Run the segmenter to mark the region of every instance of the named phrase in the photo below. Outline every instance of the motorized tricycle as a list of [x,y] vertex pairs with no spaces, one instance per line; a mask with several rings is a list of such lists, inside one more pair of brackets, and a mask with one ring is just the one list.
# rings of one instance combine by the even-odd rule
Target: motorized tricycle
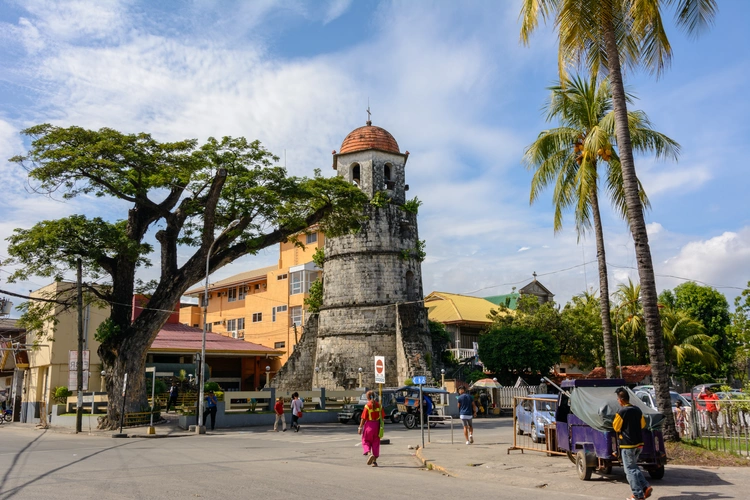
[[[563,390],[558,396],[558,406],[555,416],[558,448],[566,452],[569,459],[575,463],[580,480],[589,480],[593,471],[609,474],[613,466],[622,466],[617,437],[612,427],[613,420],[619,408],[615,389],[626,386],[623,379],[586,379],[584,380],[564,380],[561,385]],[[630,403],[642,410],[647,425],[642,432],[644,445],[639,458],[639,465],[645,469],[653,479],[660,479],[664,476],[666,460],[666,455],[661,427],[664,416],[659,412],[647,406],[631,392]]]
[[[420,399],[420,388],[417,386],[405,386],[400,388],[395,391],[403,397],[403,403],[399,402],[398,407],[401,419],[407,429],[420,428],[422,415]],[[430,415],[438,415],[435,404],[434,398],[438,395],[443,394],[449,394],[447,390],[429,387],[422,387],[422,393],[424,397],[430,398],[433,403],[433,409]],[[438,424],[435,422],[430,422],[430,427],[433,428]]]

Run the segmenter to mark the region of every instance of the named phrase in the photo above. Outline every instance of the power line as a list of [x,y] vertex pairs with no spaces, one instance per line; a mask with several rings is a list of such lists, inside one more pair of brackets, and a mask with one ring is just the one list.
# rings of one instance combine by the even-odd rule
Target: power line
[[[488,286],[483,288],[468,292],[465,292],[464,295],[468,295],[489,289],[496,288],[503,286],[515,285],[529,281],[528,279],[524,279],[519,281]],[[562,269],[539,274],[537,274],[538,277],[550,275],[559,273],[567,271],[590,264],[596,262],[596,260],[592,260],[587,262]]]
[[[677,279],[685,281],[690,281],[702,284],[709,287],[731,289],[743,290],[746,288],[737,286],[725,285],[717,285],[708,283],[697,279],[691,278],[687,278],[674,275],[664,274],[655,273],[654,276],[661,277]],[[637,270],[637,268],[632,266],[624,266],[613,264],[608,262],[607,265],[613,267],[617,268],[626,269]]]

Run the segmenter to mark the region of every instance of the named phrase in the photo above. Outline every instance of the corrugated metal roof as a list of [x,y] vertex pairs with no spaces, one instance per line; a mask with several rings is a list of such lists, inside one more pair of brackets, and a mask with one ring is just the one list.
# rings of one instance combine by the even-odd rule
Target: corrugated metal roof
[[487,297],[483,297],[486,299],[496,305],[504,305],[510,309],[515,310],[517,306],[517,302],[520,295],[517,291],[512,293]]
[[[151,346],[150,351],[200,352],[202,343],[202,330],[179,323],[167,323],[162,328]],[[284,352],[258,344],[220,335],[212,332],[206,332],[206,352],[214,354],[220,353],[244,355],[252,354],[278,356],[283,355]]]
[[[229,286],[243,283],[247,283],[260,280],[265,279],[270,272],[278,270],[278,266],[274,265],[237,274],[216,282],[209,284],[209,291],[224,288]],[[197,295],[204,292],[205,288],[201,285],[184,293],[185,296]]]
[[466,322],[488,324],[492,322],[486,317],[492,309],[496,309],[496,305],[482,298],[442,292],[431,292],[425,299],[425,306],[428,310],[428,319],[446,324],[451,323]]

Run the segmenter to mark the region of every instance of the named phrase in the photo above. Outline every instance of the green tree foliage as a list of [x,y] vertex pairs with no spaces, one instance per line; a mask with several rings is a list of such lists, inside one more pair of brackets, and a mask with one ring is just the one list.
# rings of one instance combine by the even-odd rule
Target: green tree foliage
[[[659,297],[660,303],[677,311],[683,311],[692,318],[700,322],[705,329],[705,334],[711,338],[711,345],[718,355],[718,362],[715,368],[711,369],[706,365],[702,366],[704,372],[712,381],[718,378],[732,377],[733,372],[735,353],[738,347],[737,343],[729,340],[727,328],[731,322],[731,315],[729,311],[729,305],[724,295],[711,287],[702,285],[692,282],[687,282],[677,286],[674,290],[665,290]],[[686,374],[690,377],[695,377],[695,374]]]
[[709,372],[718,366],[718,354],[712,345],[712,338],[705,334],[705,328],[701,322],[692,318],[687,311],[676,309],[672,306],[664,306],[661,311],[662,322],[665,338],[665,345],[668,362],[672,371],[685,380],[691,386],[710,379]]
[[[88,279],[101,277],[108,281],[107,286],[87,287],[89,293],[110,305],[110,323],[99,352],[105,368],[107,389],[110,399],[105,427],[115,427],[119,418],[123,375],[129,373],[128,411],[137,411],[147,401],[143,373],[147,350],[186,289],[204,278],[208,250],[213,246],[209,261],[209,273],[237,259],[281,242],[317,223],[330,236],[358,228],[368,198],[361,190],[338,177],[322,178],[317,171],[313,178],[289,177],[284,169],[273,165],[277,159],[257,141],[228,137],[198,141],[159,142],[147,134],[124,134],[108,128],[93,130],[44,124],[23,131],[32,140],[29,152],[11,159],[25,167],[36,192],[61,195],[66,200],[83,194],[102,198],[102,206],[110,210],[126,207],[118,220],[77,215],[53,221],[42,221],[30,229],[17,229],[9,242],[10,263],[20,265],[10,280],[26,279],[35,275],[59,280],[78,255],[84,260]],[[148,307],[131,323],[131,299],[138,286],[136,271],[149,263],[145,257],[152,249],[145,241],[152,233],[158,243],[160,277],[153,285]],[[193,255],[186,255],[184,247],[193,247]],[[178,259],[178,245],[184,258]]]
[[323,283],[321,279],[316,279],[310,286],[308,294],[308,297],[304,299],[304,303],[307,307],[307,310],[311,313],[318,313],[323,303]]
[[627,284],[621,283],[614,294],[616,302],[613,313],[620,337],[621,347],[620,351],[623,365],[640,364],[648,364],[649,357],[645,325],[641,300],[641,285],[636,283],[629,279]]
[[432,352],[439,356],[440,364],[447,368],[455,368],[458,364],[456,359],[448,349],[452,340],[450,335],[443,324],[435,321],[429,320],[429,328],[432,340]]
[[604,366],[604,349],[600,308],[600,300],[592,294],[585,292],[572,298],[572,301],[565,305],[561,312],[562,321],[565,326],[566,334],[565,339],[559,339],[563,361],[576,362],[581,369],[591,369],[597,366]]
[[731,317],[731,322],[727,329],[727,335],[730,342],[737,346],[734,364],[734,377],[746,384],[747,375],[750,359],[750,281],[748,281],[747,287],[734,301],[735,310]]
[[546,374],[560,359],[560,354],[557,342],[551,334],[534,328],[517,326],[499,326],[493,325],[479,339],[479,356],[487,369],[495,373],[501,383],[509,383],[517,377],[526,374],[535,375],[539,373]]

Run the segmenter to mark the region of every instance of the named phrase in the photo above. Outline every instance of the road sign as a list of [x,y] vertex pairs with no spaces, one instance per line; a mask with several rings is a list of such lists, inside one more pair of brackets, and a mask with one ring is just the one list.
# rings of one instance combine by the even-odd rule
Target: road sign
[[385,360],[384,356],[375,356],[375,383],[381,384],[385,384]]
[[412,377],[412,380],[415,385],[422,385],[426,384],[426,377],[424,376],[414,376],[416,377]]

